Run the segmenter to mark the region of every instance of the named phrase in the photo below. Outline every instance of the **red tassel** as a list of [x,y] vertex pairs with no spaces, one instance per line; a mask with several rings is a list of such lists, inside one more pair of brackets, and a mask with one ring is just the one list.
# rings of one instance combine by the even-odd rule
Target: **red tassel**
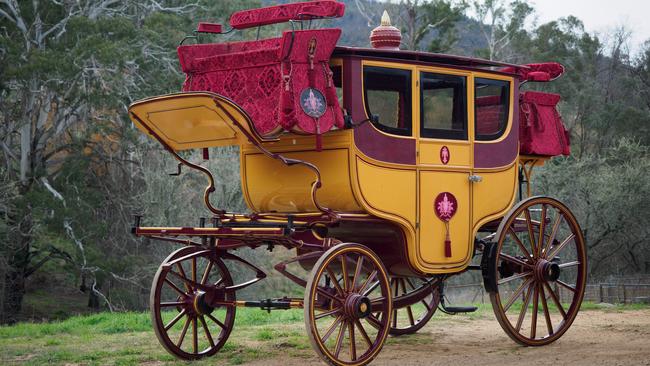
[[280,96],[280,124],[286,129],[290,129],[295,124],[294,101],[293,94],[291,91],[289,81],[289,76],[284,76],[284,80],[285,86]]
[[451,241],[449,240],[445,240],[445,255],[448,259],[449,258],[452,256],[451,249]]

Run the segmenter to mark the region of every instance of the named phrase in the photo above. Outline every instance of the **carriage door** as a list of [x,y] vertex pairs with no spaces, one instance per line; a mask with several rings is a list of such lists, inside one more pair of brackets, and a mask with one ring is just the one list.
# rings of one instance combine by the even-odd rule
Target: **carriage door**
[[419,142],[417,146],[418,168],[418,249],[421,260],[434,268],[445,269],[461,267],[471,259],[470,226],[471,215],[470,186],[469,180],[471,165],[472,148],[470,144],[468,126],[469,74],[455,71],[421,68],[419,74]]

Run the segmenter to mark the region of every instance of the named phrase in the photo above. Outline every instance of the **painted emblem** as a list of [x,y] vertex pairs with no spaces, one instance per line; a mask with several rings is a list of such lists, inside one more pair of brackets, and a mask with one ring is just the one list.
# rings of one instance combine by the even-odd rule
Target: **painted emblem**
[[316,89],[312,88],[305,88],[301,93],[300,98],[301,106],[305,114],[311,117],[315,118],[319,118],[325,113],[326,109],[326,101],[324,96],[321,92]]
[[443,146],[440,151],[440,158],[441,162],[445,165],[448,164],[448,163],[450,159],[450,152],[447,146]]
[[434,202],[434,210],[437,217],[445,224],[445,232],[444,249],[445,257],[449,258],[452,257],[452,252],[450,230],[450,224],[449,222],[456,212],[458,207],[457,201],[454,195],[449,192],[441,192],[436,198]]
[[457,201],[454,195],[448,192],[441,192],[436,198],[434,203],[434,207],[436,215],[441,221],[448,222],[453,216],[457,210]]

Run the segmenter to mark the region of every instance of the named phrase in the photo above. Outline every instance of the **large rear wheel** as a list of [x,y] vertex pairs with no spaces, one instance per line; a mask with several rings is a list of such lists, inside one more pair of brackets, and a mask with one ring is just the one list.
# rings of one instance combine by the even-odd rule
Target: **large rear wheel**
[[522,345],[533,346],[546,345],[560,338],[568,329],[576,317],[582,302],[586,283],[587,263],[585,243],[582,232],[575,217],[565,205],[554,199],[546,197],[532,197],[517,204],[502,221],[495,236],[497,241],[490,257],[485,276],[492,279],[490,296],[494,313],[501,326],[511,338]]

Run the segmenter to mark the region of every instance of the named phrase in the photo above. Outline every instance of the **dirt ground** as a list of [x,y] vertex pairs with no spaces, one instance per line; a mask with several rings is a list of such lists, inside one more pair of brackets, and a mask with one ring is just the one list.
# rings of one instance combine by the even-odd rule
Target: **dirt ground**
[[[460,365],[464,366],[485,365],[530,365],[643,365],[650,366],[650,310],[618,311],[597,311],[582,311],[569,330],[561,339],[550,345],[542,347],[523,347],[516,344],[505,334],[494,317],[483,316],[478,319],[458,318],[435,318],[415,335],[389,338],[383,349],[371,365],[397,365],[401,366],[414,365]],[[324,364],[315,356],[307,358],[279,357],[257,361],[250,365],[267,365],[300,366]]]

